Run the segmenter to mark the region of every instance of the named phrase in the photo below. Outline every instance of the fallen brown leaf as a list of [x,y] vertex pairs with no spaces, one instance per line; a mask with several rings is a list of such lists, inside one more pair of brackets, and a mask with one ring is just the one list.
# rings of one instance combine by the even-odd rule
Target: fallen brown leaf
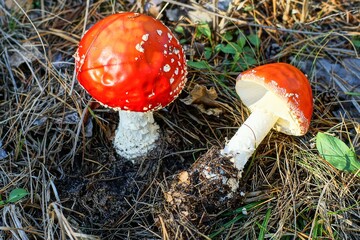
[[218,97],[218,95],[215,89],[216,88],[211,87],[207,90],[206,86],[200,85],[197,84],[186,98],[180,100],[187,105],[192,105],[199,109],[202,113],[204,113],[208,115],[213,115],[218,117],[221,113],[223,113],[224,108],[227,109],[231,109],[231,107],[230,106],[226,104],[216,100]]

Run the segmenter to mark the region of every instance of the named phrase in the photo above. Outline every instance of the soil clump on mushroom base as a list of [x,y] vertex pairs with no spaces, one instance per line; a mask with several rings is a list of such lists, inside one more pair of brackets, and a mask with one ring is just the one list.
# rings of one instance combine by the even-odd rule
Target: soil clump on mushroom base
[[195,224],[205,224],[211,220],[211,215],[218,214],[220,210],[233,209],[237,207],[241,204],[245,190],[241,180],[239,172],[229,158],[221,155],[219,147],[213,147],[203,155],[187,170],[183,171],[176,175],[170,185],[170,189],[165,194],[165,199],[172,206],[174,211],[180,213],[179,216],[184,217],[190,220]]

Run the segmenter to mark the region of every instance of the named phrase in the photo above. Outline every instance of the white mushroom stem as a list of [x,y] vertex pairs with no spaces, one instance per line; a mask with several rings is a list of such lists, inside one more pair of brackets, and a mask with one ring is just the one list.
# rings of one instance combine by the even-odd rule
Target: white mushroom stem
[[235,167],[241,171],[243,170],[245,165],[257,147],[265,137],[277,121],[279,117],[275,115],[264,109],[260,108],[253,111],[251,114],[231,139],[225,146],[221,152],[223,155],[232,157],[231,161],[234,161]]
[[140,112],[119,111],[119,124],[117,129],[115,133],[115,137],[113,143],[116,150],[119,155],[127,159],[133,160],[138,157],[142,156],[146,156],[148,152],[155,148],[157,139],[159,138],[159,126],[155,123],[152,112],[148,112],[144,113]]
[[256,101],[249,107],[252,113],[235,134],[225,146],[221,153],[226,156],[230,156],[235,163],[235,167],[241,171],[243,170],[246,163],[257,147],[273,127],[278,120],[280,115],[287,111],[285,106],[279,98],[275,97],[273,93],[267,92],[257,101]]

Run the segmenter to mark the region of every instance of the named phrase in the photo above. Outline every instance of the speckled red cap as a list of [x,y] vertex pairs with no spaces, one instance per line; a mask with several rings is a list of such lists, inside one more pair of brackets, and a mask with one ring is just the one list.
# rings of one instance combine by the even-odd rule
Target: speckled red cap
[[250,69],[240,74],[237,79],[236,90],[243,103],[251,109],[268,91],[274,94],[286,108],[279,111],[279,106],[275,106],[273,102],[267,102],[262,107],[266,110],[280,116],[275,126],[275,129],[283,133],[300,136],[306,133],[309,127],[313,111],[313,99],[311,87],[308,79],[298,68],[286,63],[273,63],[271,64],[267,64]]
[[92,97],[104,105],[119,110],[126,110],[138,112],[152,111],[164,107],[172,102],[180,93],[186,82],[186,60],[182,46],[168,28],[161,22],[149,16],[136,13],[127,12],[111,15],[98,22],[87,31],[81,40],[75,56],[75,66],[78,81],[88,92]]

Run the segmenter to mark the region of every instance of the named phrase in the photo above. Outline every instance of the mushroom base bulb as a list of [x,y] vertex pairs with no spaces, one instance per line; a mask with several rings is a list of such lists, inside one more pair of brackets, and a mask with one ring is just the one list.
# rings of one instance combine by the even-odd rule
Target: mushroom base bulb
[[155,123],[152,112],[147,112],[145,113],[141,112],[119,111],[119,116],[120,118],[118,127],[115,133],[115,137],[113,142],[116,152],[121,156],[134,162],[134,159],[142,156],[146,156],[150,151],[156,147],[159,136],[159,126]]

